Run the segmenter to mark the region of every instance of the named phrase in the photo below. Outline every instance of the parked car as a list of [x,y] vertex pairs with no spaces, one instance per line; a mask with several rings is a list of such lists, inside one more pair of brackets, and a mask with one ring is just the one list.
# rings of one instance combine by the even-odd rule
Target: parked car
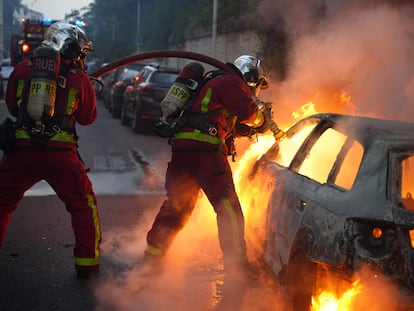
[[2,78],[7,82],[12,71],[13,71],[14,67],[12,66],[2,66],[1,68],[2,74]]
[[[268,195],[264,210],[265,222],[254,224],[256,230],[264,230],[263,258],[266,265],[286,290],[296,310],[308,310],[311,297],[328,274],[337,276],[350,282],[362,267],[369,267],[373,277],[396,284],[410,294],[404,297],[414,297],[414,123],[403,122],[336,114],[317,114],[303,119],[287,130],[287,138],[271,147],[254,165],[251,176],[261,194],[260,198],[265,200],[265,191]],[[252,204],[251,210],[258,209]]]
[[[144,63],[138,62],[140,63],[135,63],[129,64],[125,66],[119,67],[112,71],[106,74],[101,78],[104,84],[104,88],[101,97],[104,107],[108,109],[111,113],[112,102],[113,98],[112,97],[114,93],[114,87],[115,83],[119,81],[123,76],[123,72],[128,69],[134,70],[138,72],[144,67]],[[106,62],[103,66],[107,65]]]
[[178,75],[179,71],[178,69],[161,68],[162,67],[151,65],[147,65],[140,71],[133,84],[127,87],[124,93],[124,98],[121,116],[121,122],[125,125],[130,124],[135,133],[148,129],[148,126],[153,126],[159,119],[161,115],[160,104]]
[[5,93],[7,87],[7,83],[10,75],[14,68],[10,63],[10,58],[6,58],[1,61],[0,74],[0,97],[3,97]]
[[117,80],[112,86],[110,90],[110,99],[111,99],[110,103],[109,110],[114,118],[120,118],[122,109],[123,101],[123,95],[126,87],[132,84],[139,71],[134,69],[128,68],[123,68],[120,72]]
[[3,98],[5,94],[6,90],[7,84],[4,83],[4,80],[1,68],[0,66],[0,98]]

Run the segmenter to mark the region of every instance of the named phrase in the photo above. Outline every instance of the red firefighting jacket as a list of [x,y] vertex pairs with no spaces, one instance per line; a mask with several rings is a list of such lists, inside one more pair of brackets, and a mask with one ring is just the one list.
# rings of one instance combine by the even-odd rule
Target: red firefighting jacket
[[[64,109],[66,117],[72,120],[73,125],[76,122],[82,125],[88,125],[94,122],[97,116],[96,99],[94,90],[88,76],[81,70],[74,68],[68,71],[66,75],[66,87],[58,90],[55,105],[55,111]],[[27,105],[28,95],[27,89],[30,83],[28,79],[32,72],[33,67],[31,60],[24,60],[18,64],[10,75],[7,87],[6,98],[6,104],[11,115],[17,118],[19,114],[19,109],[26,109]],[[63,130],[53,135],[46,143],[44,147],[72,148],[77,146],[77,138],[75,133]],[[16,133],[16,146],[31,146],[29,134],[22,128],[17,128]]]
[[258,127],[262,125],[264,121],[262,113],[258,109],[256,102],[251,91],[244,80],[233,74],[222,74],[208,81],[199,92],[192,107],[192,111],[198,113],[207,113],[210,120],[217,125],[218,134],[214,136],[200,130],[185,126],[174,136],[171,143],[173,151],[184,150],[209,150],[213,151],[217,150],[220,145],[223,146],[225,139],[231,136],[233,130],[237,119],[240,123],[244,123],[252,127]]

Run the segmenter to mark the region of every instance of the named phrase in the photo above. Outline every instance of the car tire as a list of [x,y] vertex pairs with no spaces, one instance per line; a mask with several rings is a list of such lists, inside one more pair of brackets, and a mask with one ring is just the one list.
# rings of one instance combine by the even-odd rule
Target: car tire
[[137,102],[134,109],[133,117],[131,122],[131,126],[134,133],[139,133],[143,132],[144,124],[143,120],[140,117],[140,109],[141,105]]
[[287,294],[292,305],[293,311],[306,311],[310,310],[312,294],[314,293],[317,279],[317,266],[314,262],[309,261],[301,250],[298,250],[290,259],[287,267],[285,279],[285,287],[287,291]]
[[124,102],[121,108],[121,124],[125,126],[129,125],[131,122],[130,117],[128,117],[126,111],[127,105],[131,104],[127,102],[126,103]]
[[113,106],[111,112],[112,117],[116,119],[120,119],[121,115],[121,108],[119,104],[118,105],[117,101],[114,101]]

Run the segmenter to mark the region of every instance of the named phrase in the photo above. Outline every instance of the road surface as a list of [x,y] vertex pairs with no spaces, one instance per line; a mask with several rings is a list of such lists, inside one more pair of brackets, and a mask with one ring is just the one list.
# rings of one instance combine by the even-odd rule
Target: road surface
[[[145,248],[145,235],[165,195],[163,188],[164,175],[170,153],[166,140],[153,135],[137,135],[110,116],[103,106],[99,104],[99,118],[93,126],[79,128],[80,144],[80,154],[88,167],[97,194],[102,225],[102,256],[101,273],[94,281],[77,280],[73,266],[73,252],[74,240],[68,212],[46,183],[41,182],[28,191],[12,218],[3,247],[0,251],[0,310],[8,311],[79,310],[116,311],[209,310],[273,310],[289,310],[282,298],[280,291],[271,277],[259,267],[255,277],[242,287],[225,279],[218,244],[214,213],[203,197],[189,223],[176,239],[167,257],[164,269],[158,274],[147,273],[140,262]],[[0,119],[7,115],[4,102],[0,102]]]

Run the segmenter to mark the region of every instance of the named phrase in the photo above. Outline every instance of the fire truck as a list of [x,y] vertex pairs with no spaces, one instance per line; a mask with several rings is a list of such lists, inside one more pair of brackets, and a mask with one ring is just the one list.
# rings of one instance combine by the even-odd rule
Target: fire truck
[[26,19],[22,19],[22,31],[21,35],[11,35],[10,50],[11,65],[14,66],[19,62],[24,59],[30,56],[32,53],[41,43],[43,41],[45,32],[50,25],[56,21],[51,19],[34,20]]
[[[52,19],[44,19],[38,20],[22,19],[22,33],[19,35],[12,35],[10,43],[10,53],[11,65],[14,66],[19,62],[31,56],[33,52],[41,43],[44,39],[44,35],[46,31],[50,25],[57,21]],[[85,26],[85,21],[77,20],[71,23],[81,28]]]

